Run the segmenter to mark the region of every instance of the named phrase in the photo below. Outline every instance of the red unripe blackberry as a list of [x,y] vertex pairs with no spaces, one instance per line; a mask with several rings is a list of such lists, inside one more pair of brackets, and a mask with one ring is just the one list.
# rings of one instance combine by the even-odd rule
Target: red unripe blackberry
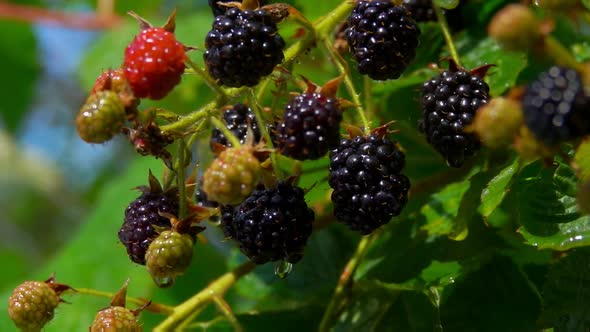
[[342,119],[342,113],[339,107],[338,99],[327,97],[319,93],[304,93],[292,98],[287,105],[281,122],[278,126],[278,136],[276,140],[277,147],[282,154],[298,160],[313,159],[317,159],[323,156],[333,147],[337,145],[340,140],[339,126]]
[[404,0],[402,4],[411,14],[412,18],[417,22],[437,21],[437,18],[433,6],[432,0]]
[[179,209],[179,199],[177,189],[172,189],[165,192],[158,190],[151,190],[146,187],[142,189],[143,193],[126,208],[124,222],[118,233],[119,240],[125,245],[130,259],[137,264],[145,265],[145,255],[147,250],[153,239],[157,237],[158,233],[155,227],[164,228],[170,228],[171,224],[169,218],[160,215],[160,213],[167,213],[173,215],[178,215]]
[[[261,134],[254,114],[250,108],[244,104],[238,103],[224,111],[223,118],[225,120],[226,126],[243,145],[246,141],[246,137],[248,132],[248,127],[252,129],[254,144],[260,141]],[[214,128],[211,135],[210,142],[211,151],[215,151],[215,143],[229,147],[233,146],[219,129]]]
[[376,80],[396,79],[400,76],[415,56],[419,40],[420,30],[415,23],[410,14],[403,6],[397,5],[388,0],[362,0],[357,3],[348,19],[348,27],[346,31],[346,37],[350,49],[358,64],[358,69],[360,73]]
[[206,50],[204,54],[204,59],[209,73],[219,84],[231,87],[252,86],[256,85],[262,77],[269,75],[277,64],[281,63],[284,59],[283,50],[285,43],[279,34],[277,27],[269,13],[262,9],[242,11],[236,8],[229,8],[224,15],[217,16],[205,40]]
[[446,70],[438,76],[428,81],[423,84],[421,101],[423,112],[423,118],[420,124],[420,130],[424,132],[428,141],[445,159],[448,165],[452,167],[461,167],[466,159],[474,154],[480,147],[480,142],[476,135],[465,132],[465,127],[471,124],[478,109],[489,100],[489,86],[479,77],[463,70],[452,71]]
[[405,156],[394,141],[384,138],[379,135],[374,134],[367,137],[358,136],[352,139],[343,139],[338,146],[330,152],[329,183],[334,190],[331,197],[334,207],[334,214],[337,219],[345,224],[351,229],[364,234],[369,234],[379,227],[389,222],[391,218],[400,214],[407,201],[407,196],[410,185],[409,179],[400,173],[405,165]]
[[186,54],[184,46],[178,41],[172,32],[167,31],[163,28],[152,27],[141,31],[127,47],[125,53],[123,68],[128,82],[136,97],[141,98],[148,98],[156,100],[164,98],[180,81],[185,68]]
[[14,289],[12,294],[9,299],[8,308],[8,314],[18,328],[23,331],[30,332],[40,331],[54,316],[54,312],[60,301],[59,297],[55,291],[45,282],[31,281],[26,281]]
[[271,261],[284,260],[291,263],[296,263],[302,258],[304,249],[308,239],[312,232],[312,225],[314,218],[314,212],[306,205],[303,189],[281,181],[276,188],[268,189],[260,188],[254,191],[247,199],[234,209],[233,213],[224,210],[223,217],[224,232],[226,237],[232,238],[239,243],[241,251],[255,263],[262,264]]
[[90,332],[142,332],[143,328],[138,324],[136,314],[132,311],[124,307],[118,306],[112,306],[99,311],[95,317],[93,324],[90,328]]
[[547,144],[555,144],[585,135],[590,132],[590,98],[585,94],[583,83],[578,73],[572,69],[554,66],[547,71],[540,74],[539,78],[528,86],[524,94],[522,101],[525,122],[527,126],[539,140]]

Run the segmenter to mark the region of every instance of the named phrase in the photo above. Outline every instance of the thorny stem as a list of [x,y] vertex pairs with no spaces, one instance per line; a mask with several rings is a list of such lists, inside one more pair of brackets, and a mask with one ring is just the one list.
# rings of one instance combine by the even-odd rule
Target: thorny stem
[[217,83],[206,71],[201,68],[196,64],[187,56],[186,63],[189,65],[193,72],[201,77],[207,85],[223,99],[227,99],[227,94],[225,90],[220,86]]
[[215,127],[220,130],[223,134],[229,141],[232,145],[232,146],[237,148],[241,146],[241,144],[239,140],[219,119],[211,115],[210,120]]
[[194,311],[211,302],[214,296],[221,296],[242,277],[250,272],[256,267],[255,263],[248,261],[234,270],[227,273],[221,276],[204,289],[181,304],[175,307],[171,315],[159,325],[154,328],[153,332],[164,332],[173,330],[179,324],[191,316]]
[[[84,294],[94,296],[107,298],[112,299],[115,294],[113,293],[100,291],[92,289],[86,288],[75,288],[75,290],[72,290],[72,294]],[[152,302],[144,309],[153,313],[170,315],[174,311],[174,307],[162,304]],[[126,301],[129,303],[132,303],[138,306],[146,305],[150,301],[146,299],[130,297],[126,297]]]
[[331,58],[333,59],[333,63],[337,66],[339,71],[344,77],[344,82],[347,89],[351,97],[362,123],[362,130],[366,133],[370,129],[370,125],[366,116],[361,102],[359,93],[356,92],[356,89],[352,80],[350,72],[345,64],[344,60],[333,48],[329,40],[325,40],[324,45],[329,53]]
[[213,101],[205,105],[200,109],[180,118],[179,120],[173,123],[166,125],[160,127],[162,131],[166,132],[173,131],[181,131],[191,127],[197,122],[208,117],[210,113],[217,109],[218,105],[217,101]]
[[437,19],[445,40],[451,56],[455,63],[460,67],[460,61],[459,56],[455,47],[447,22],[446,18],[441,8],[437,4],[433,2],[432,6],[433,6]]
[[187,210],[186,196],[185,173],[186,168],[187,164],[186,162],[187,154],[186,156],[187,148],[186,143],[183,137],[180,141],[178,148],[178,162],[175,166],[176,171],[177,175],[177,182],[179,197],[179,215],[177,216],[181,221],[185,218]]
[[376,232],[362,238],[358,245],[355,253],[347,263],[341,275],[337,285],[321,321],[319,328],[319,332],[325,332],[329,331],[332,322],[336,315],[343,305],[343,300],[345,296],[344,292],[346,288],[351,281],[351,279],[356,269],[364,257],[373,241],[379,237],[382,232]]

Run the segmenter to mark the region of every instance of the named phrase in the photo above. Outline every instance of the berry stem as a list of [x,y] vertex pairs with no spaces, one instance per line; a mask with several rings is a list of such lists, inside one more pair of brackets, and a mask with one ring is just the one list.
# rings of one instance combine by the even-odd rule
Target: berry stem
[[362,238],[358,245],[355,253],[348,262],[340,276],[338,283],[320,323],[319,330],[321,332],[326,332],[330,330],[330,325],[335,317],[339,312],[346,302],[344,292],[346,288],[351,281],[351,279],[356,269],[366,254],[371,244],[382,233],[378,231]]
[[222,99],[226,100],[228,96],[225,90],[217,84],[217,83],[206,71],[201,68],[190,59],[190,57],[186,57],[186,63],[188,64],[195,74],[199,75],[211,89],[219,95]]
[[450,32],[446,18],[441,8],[433,0],[433,8],[435,12],[437,19],[445,40],[451,56],[454,62],[460,67],[460,60]]
[[187,210],[186,193],[186,189],[185,180],[186,176],[185,174],[187,163],[186,158],[187,160],[187,146],[184,138],[181,138],[179,143],[178,150],[178,162],[176,166],[177,179],[177,183],[179,198],[179,215],[177,216],[179,220],[183,220],[186,216]]
[[361,120],[362,124],[362,129],[364,133],[367,133],[370,128],[370,125],[364,111],[360,97],[359,93],[357,93],[350,72],[346,63],[344,59],[336,52],[328,39],[324,40],[324,44],[330,55],[333,60],[332,62],[336,65],[339,71],[344,77],[344,82],[347,89],[350,95]]
[[[171,306],[157,303],[146,299],[130,297],[126,297],[126,301],[129,303],[132,303],[139,306],[143,306],[149,303],[149,305],[144,309],[152,313],[169,315],[173,313],[175,307]],[[113,293],[100,291],[92,289],[86,288],[75,288],[75,290],[72,290],[73,294],[82,294],[112,299],[116,295]]]
[[373,82],[368,76],[364,76],[364,92],[365,108],[365,112],[370,115],[368,116],[373,116],[375,111],[373,102],[372,93],[372,82]]
[[[268,129],[265,123],[262,111],[258,101],[257,96],[253,89],[251,89],[250,92],[252,100],[251,103],[252,103],[251,107],[255,115],[257,122],[258,127],[260,131],[266,142],[266,145],[268,149],[274,150],[273,142]],[[278,165],[278,161],[276,155],[273,150],[270,156],[271,163],[277,177],[282,179],[284,176],[281,171]]]
[[235,269],[221,276],[210,284],[210,285],[181,304],[175,307],[171,315],[159,325],[154,328],[153,332],[161,332],[174,330],[176,326],[190,317],[193,312],[212,301],[214,296],[221,296],[242,277],[248,274],[256,267],[255,263],[248,261]]
[[222,298],[218,296],[213,296],[213,298],[212,298],[218,309],[231,325],[232,326],[234,331],[237,332],[243,332],[244,330],[233,313],[230,305]]
[[559,65],[572,68],[579,72],[583,72],[584,71],[583,67],[574,57],[569,51],[566,47],[565,47],[556,39],[552,36],[548,35],[543,39],[543,50],[545,55],[550,58],[554,61]]
[[210,119],[211,123],[218,129],[222,132],[224,136],[228,139],[232,146],[237,148],[241,146],[241,144],[239,140],[220,120],[213,116],[211,116]]
[[192,126],[201,120],[205,119],[210,116],[212,112],[218,108],[218,104],[216,101],[212,101],[201,108],[187,115],[182,117],[177,121],[170,124],[164,125],[160,127],[163,132],[183,131]]

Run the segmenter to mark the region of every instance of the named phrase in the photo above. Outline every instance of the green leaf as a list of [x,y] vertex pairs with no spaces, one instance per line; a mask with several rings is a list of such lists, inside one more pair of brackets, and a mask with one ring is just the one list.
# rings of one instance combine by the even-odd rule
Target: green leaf
[[461,266],[458,262],[454,261],[446,262],[442,262],[434,260],[431,264],[422,271],[420,275],[420,278],[425,281],[427,285],[436,284],[441,285],[445,285],[453,282],[460,274]]
[[491,180],[481,194],[481,204],[478,211],[485,217],[489,217],[494,210],[501,204],[508,190],[513,177],[519,170],[521,162],[519,158],[515,158],[510,164],[500,171],[500,173]]
[[590,60],[590,44],[587,40],[583,42],[577,43],[573,45],[572,46],[572,51],[574,56],[578,62],[584,62]]
[[586,248],[581,248],[575,250],[560,260],[550,268],[546,281],[543,287],[544,309],[542,315],[542,319],[546,327],[555,326],[564,331],[587,331],[590,327],[590,278],[590,251]]
[[452,9],[456,8],[459,4],[459,0],[434,0],[434,4],[442,8],[447,9]]
[[590,10],[590,0],[583,0],[581,1],[584,6],[588,9]]
[[490,88],[490,93],[493,97],[501,95],[510,88],[514,86],[520,73],[527,65],[527,58],[524,53],[514,52],[508,52],[502,49],[496,41],[488,37],[479,41],[473,49],[466,53],[462,54],[461,58],[465,67],[471,69],[482,65],[489,64],[495,65],[488,72],[486,76],[486,81]]
[[442,323],[445,331],[518,332],[537,331],[535,325],[541,309],[540,299],[536,290],[519,267],[506,257],[496,256],[475,271],[463,276],[444,289],[440,308]]
[[529,244],[542,249],[565,250],[590,244],[590,216],[579,214],[575,195],[576,191],[576,179],[572,169],[569,165],[559,162],[559,166],[554,169],[543,169],[537,177],[525,179],[516,187],[517,220],[523,226],[518,230]]
[[0,39],[0,63],[2,63],[3,73],[7,85],[0,89],[0,116],[7,129],[13,132],[18,129],[21,122],[25,115],[26,115],[34,94],[35,85],[39,72],[39,65],[37,61],[36,40],[31,25],[8,20],[0,20],[0,34],[11,37]]

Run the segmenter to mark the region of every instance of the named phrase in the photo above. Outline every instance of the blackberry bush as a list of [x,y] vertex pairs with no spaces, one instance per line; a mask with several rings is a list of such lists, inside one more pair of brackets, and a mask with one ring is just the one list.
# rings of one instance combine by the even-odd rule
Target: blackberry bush
[[400,173],[405,165],[405,156],[394,141],[381,137],[377,133],[366,137],[359,136],[352,139],[343,139],[337,147],[330,152],[329,184],[334,190],[331,197],[334,207],[334,216],[353,230],[357,231],[363,234],[368,234],[388,222],[395,216],[399,215],[406,204],[410,181],[406,176]]
[[374,80],[384,80],[398,78],[414,58],[419,41],[420,30],[415,23],[410,14],[405,8],[387,0],[378,0],[372,1],[362,0],[357,3],[348,19],[348,28],[345,33],[350,49],[358,64],[358,71],[362,74],[367,75]]
[[472,123],[476,113],[481,106],[487,103],[489,96],[489,86],[479,77],[464,70],[445,70],[438,76],[425,82],[422,87],[422,94],[421,103],[423,110],[423,118],[419,124],[420,130],[424,132],[427,140],[443,157],[450,167],[461,167],[466,159],[474,155],[480,147],[480,141],[474,134],[465,132],[465,127]]
[[276,65],[284,60],[283,50],[285,43],[280,35],[271,15],[263,9],[241,11],[237,8],[231,8],[226,11],[224,15],[217,16],[212,24],[212,28],[207,35],[205,41],[206,50],[203,56],[209,73],[219,84],[230,87],[253,86],[257,84],[261,78],[270,74]]

